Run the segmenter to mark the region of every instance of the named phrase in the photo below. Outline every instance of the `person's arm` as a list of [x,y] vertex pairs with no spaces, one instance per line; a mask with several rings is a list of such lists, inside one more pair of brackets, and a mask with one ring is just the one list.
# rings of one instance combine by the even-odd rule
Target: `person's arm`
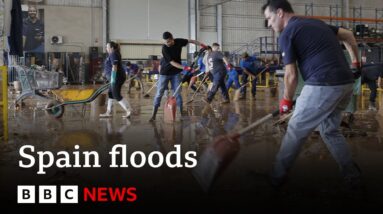
[[360,63],[360,60],[358,54],[358,49],[356,40],[353,34],[354,33],[350,31],[342,28],[339,28],[337,34],[338,39],[344,44],[347,50],[350,55],[352,63]]
[[298,82],[298,72],[295,63],[292,63],[285,66],[284,84],[284,88],[283,99],[291,101],[293,100],[295,92]]
[[192,44],[198,45],[202,48],[206,49],[207,47],[204,43],[198,42],[200,41],[188,39],[189,44],[190,43],[194,43]]
[[243,71],[248,75],[253,77],[253,78],[257,77],[255,75],[248,71],[248,69],[244,67],[242,67]]
[[230,64],[227,58],[227,56],[226,58],[224,55],[223,60],[227,67],[231,67],[230,66],[229,64]]
[[26,36],[22,36],[23,48],[24,50],[26,41]]
[[378,78],[378,87],[383,89],[383,79],[380,75]]

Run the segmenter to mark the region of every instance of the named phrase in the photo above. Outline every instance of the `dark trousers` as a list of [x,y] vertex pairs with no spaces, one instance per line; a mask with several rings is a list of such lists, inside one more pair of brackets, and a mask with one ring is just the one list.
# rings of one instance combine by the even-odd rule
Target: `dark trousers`
[[[194,76],[190,74],[185,74],[183,77],[181,82],[183,83],[187,82],[188,84],[189,86],[190,84],[191,78]],[[194,84],[189,87],[194,91],[196,91],[197,88],[194,86]]]
[[[256,90],[257,78],[254,78],[251,83],[252,87],[251,90],[252,96],[255,96],[256,94]],[[242,85],[246,84],[248,81],[249,75],[245,73],[243,73],[242,76]],[[241,90],[241,94],[244,95],[246,95],[247,87],[243,87]]]
[[218,90],[219,87],[225,100],[229,100],[229,96],[228,91],[225,84],[225,80],[226,74],[222,72],[217,72],[213,74],[213,85],[211,90],[209,91],[207,99],[211,102],[213,99],[215,95]]
[[366,78],[363,78],[362,81],[362,83],[366,83],[368,86],[371,92],[370,95],[369,100],[370,102],[374,102],[374,104],[377,96],[377,87],[376,80],[370,80]]
[[121,89],[125,81],[125,79],[122,81],[116,81],[116,83],[115,84],[111,84],[109,87],[108,93],[108,97],[111,99],[114,99],[118,101],[120,101],[124,98],[121,95]]

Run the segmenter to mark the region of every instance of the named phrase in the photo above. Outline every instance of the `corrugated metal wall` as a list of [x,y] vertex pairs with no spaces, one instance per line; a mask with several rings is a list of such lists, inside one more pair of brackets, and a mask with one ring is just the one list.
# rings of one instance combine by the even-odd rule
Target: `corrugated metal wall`
[[223,21],[223,46],[225,51],[231,51],[235,50],[249,42],[263,36],[271,36],[271,30],[264,27],[264,17],[261,11],[261,8],[263,4],[263,1],[232,1],[227,3],[223,4],[223,13],[222,17]]
[[[217,32],[217,16],[215,4],[221,4],[223,13],[222,15],[223,27],[222,25],[223,30],[222,34],[223,42],[222,46],[224,51],[234,51],[252,43],[257,42],[257,38],[266,36],[268,37],[272,36],[271,30],[265,28],[264,16],[261,10],[262,5],[267,1],[263,0],[234,0],[230,1],[220,0],[199,0],[200,16],[200,35],[206,32]],[[342,4],[343,0],[321,0],[320,2],[314,1],[290,0],[292,4],[296,14],[300,15],[311,14],[311,13],[315,16],[330,16],[330,4],[334,7],[338,4],[338,16],[342,17],[344,7]],[[383,9],[382,0],[350,0],[350,7],[349,16],[352,17],[353,13],[352,7],[357,7],[362,6],[362,18],[375,18],[375,6]],[[334,20],[332,24],[345,25],[341,22],[336,23]],[[334,8],[331,15],[335,16],[335,10]],[[309,8],[311,3],[313,3],[313,7]]]
[[84,7],[102,7],[102,0],[45,0],[45,5],[54,5],[61,6]]

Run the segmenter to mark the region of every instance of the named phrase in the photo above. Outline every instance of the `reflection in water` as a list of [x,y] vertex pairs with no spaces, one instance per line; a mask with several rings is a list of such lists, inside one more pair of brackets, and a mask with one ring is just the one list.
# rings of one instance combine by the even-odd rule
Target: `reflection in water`
[[214,142],[209,144],[207,148],[203,152],[200,156],[197,167],[194,168],[192,172],[196,179],[199,183],[204,191],[207,192],[209,191],[213,184],[229,165],[236,156],[240,149],[240,145],[238,141],[233,141],[228,139],[224,136],[222,137],[216,138]]
[[[153,123],[147,123],[152,111],[152,99],[144,99],[134,91],[128,96],[135,112],[130,120],[124,120],[120,117],[122,110],[115,107],[117,117],[99,120],[98,114],[104,111],[104,107],[98,106],[93,109],[89,104],[84,118],[78,112],[79,106],[69,106],[61,120],[53,119],[45,115],[44,111],[38,110],[33,111],[27,107],[16,112],[11,109],[9,122],[11,142],[15,143],[0,147],[1,167],[6,166],[13,162],[15,166],[19,157],[17,147],[21,145],[30,144],[45,150],[62,149],[71,149],[77,142],[83,150],[98,150],[100,155],[109,160],[108,150],[116,143],[129,144],[130,151],[139,151],[150,152],[154,150],[158,150],[164,153],[174,149],[174,144],[182,144],[182,152],[193,150],[197,151],[198,165],[188,174],[189,170],[159,169],[140,171],[148,183],[159,186],[171,184],[175,181],[184,179],[193,181],[194,186],[182,185],[182,190],[188,191],[193,188],[198,190],[196,179],[203,189],[207,191],[214,189],[219,196],[214,195],[212,200],[219,201],[229,194],[224,194],[227,189],[231,192],[238,192],[238,198],[245,199],[239,195],[249,193],[254,194],[255,200],[263,197],[268,189],[264,188],[267,180],[263,177],[258,179],[248,175],[255,172],[264,175],[269,172],[284,133],[283,127],[277,126],[272,126],[272,122],[263,125],[242,137],[239,142],[229,142],[225,140],[214,141],[214,137],[243,128],[272,111],[278,103],[276,99],[262,99],[262,94],[257,94],[257,100],[233,102],[228,105],[220,106],[215,103],[207,105],[196,99],[188,108],[189,116],[184,116],[182,121],[171,124],[164,124],[160,119]],[[285,200],[286,204],[296,201],[314,202],[323,198],[329,198],[325,203],[336,204],[330,199],[338,199],[333,195],[319,190],[335,189],[339,183],[337,174],[331,172],[336,170],[332,157],[323,143],[320,136],[313,134],[309,138],[307,143],[303,147],[291,176],[290,188],[286,194],[290,197]],[[381,152],[383,148],[383,117],[375,117],[374,113],[361,110],[356,112],[355,121],[351,130],[343,130],[346,135],[347,141],[350,145],[353,156],[361,167],[371,195],[376,196],[376,200],[381,199],[382,186],[379,171],[382,167],[383,159]],[[72,180],[77,184],[79,179],[84,180],[94,178],[85,174],[76,175],[83,169],[75,171],[66,169],[57,172],[51,182]],[[120,179],[126,183],[124,175],[131,179],[142,178],[129,169],[111,171],[117,176],[93,176],[100,178]],[[306,185],[300,182],[311,181],[310,185]],[[313,195],[316,199],[310,200],[308,194]],[[154,175],[160,178],[153,182]],[[361,131],[365,132],[367,136],[360,135]],[[100,174],[100,169],[94,173]],[[141,180],[136,183],[142,184]]]

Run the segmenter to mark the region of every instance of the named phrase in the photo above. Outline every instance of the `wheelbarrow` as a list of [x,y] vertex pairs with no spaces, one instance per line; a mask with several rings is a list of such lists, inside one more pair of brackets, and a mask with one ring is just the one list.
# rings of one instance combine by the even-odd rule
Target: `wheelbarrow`
[[45,109],[49,115],[51,115],[55,117],[56,118],[61,118],[63,115],[65,111],[65,105],[78,104],[82,104],[89,103],[96,99],[99,95],[109,88],[110,84],[111,83],[107,83],[107,84],[101,86],[100,88],[96,89],[89,88],[87,89],[67,89],[51,90],[51,92],[55,98],[55,99],[51,101],[46,105]]

